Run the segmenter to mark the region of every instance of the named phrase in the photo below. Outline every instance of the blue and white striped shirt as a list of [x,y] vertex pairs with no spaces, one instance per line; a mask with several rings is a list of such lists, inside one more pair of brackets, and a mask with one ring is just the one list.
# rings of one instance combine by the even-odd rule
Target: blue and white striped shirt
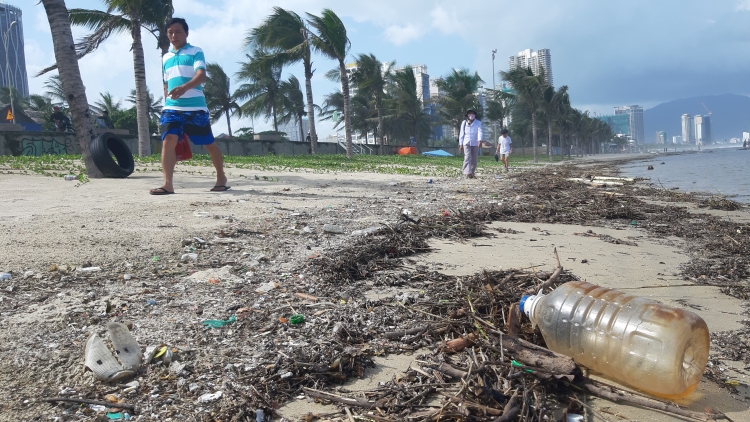
[[[197,70],[206,68],[205,58],[202,49],[193,46],[188,43],[176,52],[170,48],[169,52],[163,56],[163,79],[165,84],[167,84],[167,92],[190,81],[195,77]],[[207,111],[207,107],[203,91],[203,85],[187,90],[180,98],[172,100],[169,96],[165,100],[165,104],[164,109],[168,109],[182,111],[191,111],[202,110]]]

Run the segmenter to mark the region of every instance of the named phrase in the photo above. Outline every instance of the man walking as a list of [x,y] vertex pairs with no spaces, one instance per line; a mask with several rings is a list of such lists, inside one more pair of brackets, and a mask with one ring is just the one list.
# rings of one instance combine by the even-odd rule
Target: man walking
[[480,143],[483,139],[482,122],[476,119],[476,111],[471,109],[466,112],[466,120],[462,122],[459,134],[459,153],[463,150],[464,156],[463,169],[463,174],[469,178],[475,178],[475,173],[477,165],[479,152],[479,147]]
[[217,174],[216,185],[210,190],[219,192],[229,190],[223,166],[223,156],[215,142],[210,125],[210,120],[202,87],[206,79],[206,61],[202,50],[187,43],[188,26],[185,20],[180,18],[172,18],[167,26],[167,35],[172,47],[168,53],[163,56],[163,73],[165,104],[160,120],[162,136],[162,165],[164,177],[164,185],[149,192],[153,195],[165,195],[174,193],[173,176],[176,159],[175,146],[185,133],[195,145],[203,145],[210,155]]
[[500,158],[504,165],[506,173],[509,169],[509,156],[512,152],[512,141],[506,128],[501,131],[501,136],[499,139],[498,145],[496,149],[496,156],[499,151]]

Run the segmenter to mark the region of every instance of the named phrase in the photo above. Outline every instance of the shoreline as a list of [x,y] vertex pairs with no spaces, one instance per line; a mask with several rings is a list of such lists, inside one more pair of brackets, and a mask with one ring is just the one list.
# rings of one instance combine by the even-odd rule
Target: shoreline
[[[570,234],[562,228],[580,224],[599,234],[631,233],[656,249],[646,252],[674,251],[668,278],[678,284],[694,284],[696,289],[682,289],[686,306],[712,307],[713,326],[721,326],[721,311],[731,312],[732,326],[740,330],[749,291],[746,262],[738,265],[742,250],[733,253],[734,242],[749,243],[730,233],[747,222],[696,212],[687,196],[642,185],[594,186],[566,180],[591,175],[616,176],[619,168],[618,160],[555,165],[470,180],[441,177],[427,184],[427,177],[358,173],[323,174],[263,171],[277,181],[255,180],[256,170],[229,169],[232,190],[218,195],[206,192],[214,182],[209,176],[177,173],[180,194],[164,198],[147,196],[147,189],[161,178],[158,173],[137,174],[126,180],[97,179],[75,189],[70,182],[38,176],[2,175],[0,189],[10,198],[0,212],[0,227],[6,228],[8,243],[0,248],[1,270],[12,269],[13,280],[2,282],[0,357],[0,396],[11,397],[8,411],[0,411],[0,420],[43,414],[59,414],[64,408],[34,403],[22,404],[21,397],[42,397],[48,389],[69,385],[85,394],[96,394],[106,387],[81,369],[83,343],[90,332],[100,332],[109,320],[130,320],[141,347],[162,342],[181,349],[180,357],[194,369],[185,383],[200,383],[200,394],[184,392],[183,409],[221,409],[218,404],[195,404],[198,395],[216,390],[197,377],[208,376],[214,386],[243,377],[244,368],[257,364],[257,339],[238,337],[240,326],[221,332],[202,330],[201,319],[225,319],[236,309],[258,305],[265,315],[251,312],[259,324],[281,339],[290,332],[273,321],[287,313],[286,300],[296,309],[306,306],[292,292],[320,295],[334,286],[318,287],[331,281],[315,278],[315,255],[333,258],[351,248],[359,239],[351,231],[397,225],[406,208],[413,220],[435,215],[486,212],[487,233],[499,227],[529,233],[530,226],[557,233],[530,242],[521,235],[498,234],[495,238],[476,237],[455,245],[482,258],[467,274],[474,274],[505,247],[513,247],[522,257],[543,241],[585,243],[584,250],[600,247],[616,255],[624,246]],[[367,293],[381,300],[401,294],[414,283],[402,283],[388,289],[366,284],[367,279],[338,286],[339,294],[359,301]],[[719,372],[718,368],[735,367],[738,360],[750,358],[737,344],[724,350],[712,350],[713,379],[725,382],[729,373],[741,379],[743,367]],[[403,273],[417,274],[426,268],[449,275],[448,258],[436,258],[427,252],[403,257]],[[144,385],[168,391],[177,387],[159,380],[157,370],[141,376]],[[158,412],[166,397],[148,398],[141,391],[128,399],[147,403],[151,413]],[[722,292],[716,304],[688,300],[705,294],[706,289]],[[705,378],[704,396],[714,400],[730,395],[710,388],[717,385]],[[643,278],[652,277],[665,269],[657,262],[645,263]],[[100,266],[102,271],[83,275],[63,266]],[[324,234],[324,224],[344,226],[345,235]],[[261,296],[254,289],[272,280],[280,286]],[[738,403],[729,402],[722,410],[743,419]],[[606,276],[609,256],[592,263]],[[197,263],[180,261],[184,253],[198,253]],[[513,238],[515,243],[486,246],[470,246]],[[546,263],[530,262],[548,271],[551,254],[544,252]],[[219,370],[229,364],[241,366],[227,373]],[[617,407],[625,415],[635,414],[632,408]],[[205,281],[213,277],[226,279],[215,285]],[[519,262],[501,265],[506,269],[521,266]],[[699,256],[708,247],[715,256]],[[734,218],[750,215],[745,207]],[[22,349],[29,359],[18,363]],[[722,298],[733,307],[721,308]],[[728,341],[722,332],[715,341]],[[288,354],[290,345],[278,348]],[[343,298],[330,297],[331,304]]]

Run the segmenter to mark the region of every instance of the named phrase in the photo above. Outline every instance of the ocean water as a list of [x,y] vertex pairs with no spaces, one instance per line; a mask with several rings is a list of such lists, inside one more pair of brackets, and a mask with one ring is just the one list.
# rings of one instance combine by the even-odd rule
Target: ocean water
[[[729,198],[738,202],[750,203],[750,150],[741,150],[737,147],[705,149],[699,153],[689,153],[678,155],[655,155],[651,158],[634,161],[621,167],[624,175],[631,177],[641,177],[650,178],[652,183],[669,188],[676,187],[686,192],[694,192],[698,191],[725,195]],[[647,170],[648,165],[652,165],[655,170]]]

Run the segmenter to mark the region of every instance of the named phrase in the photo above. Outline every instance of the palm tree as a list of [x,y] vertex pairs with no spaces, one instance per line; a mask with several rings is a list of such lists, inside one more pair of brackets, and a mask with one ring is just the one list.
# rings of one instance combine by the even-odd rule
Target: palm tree
[[568,86],[563,86],[557,90],[551,85],[547,85],[544,90],[542,96],[541,108],[545,115],[547,125],[548,137],[548,152],[549,160],[552,161],[553,157],[552,141],[553,137],[553,126],[559,120],[560,102],[568,99]]
[[245,40],[246,45],[256,48],[263,48],[271,50],[281,50],[285,56],[286,64],[290,64],[302,61],[304,66],[306,91],[307,111],[311,141],[311,153],[315,155],[317,148],[317,135],[315,123],[314,105],[311,80],[313,76],[310,41],[310,32],[303,18],[291,11],[286,10],[279,7],[275,7],[272,14],[258,27],[250,31]]
[[43,95],[35,94],[31,94],[28,101],[28,110],[34,111],[49,112],[53,106],[51,98],[47,96]]
[[[352,131],[356,131],[366,136],[367,133],[376,130],[377,126],[377,119],[372,119],[373,111],[371,108],[372,103],[364,96],[358,94],[351,97],[351,123]],[[321,121],[330,120],[334,122],[334,129],[345,123],[343,94],[338,90],[325,96],[323,104],[319,115]]]
[[76,137],[81,149],[84,162],[89,178],[100,178],[104,175],[95,165],[90,153],[89,146],[96,137],[93,128],[93,122],[90,115],[89,107],[76,56],[70,22],[68,18],[68,11],[64,0],[42,0],[50,26],[56,62],[59,63],[59,76],[67,98],[75,125]]
[[306,113],[305,106],[305,99],[301,89],[300,81],[292,74],[288,80],[281,82],[280,87],[280,104],[281,122],[286,123],[293,120],[297,122],[299,127],[300,141],[305,140],[302,118]]
[[248,60],[240,63],[240,70],[235,74],[240,81],[248,81],[238,88],[234,95],[239,100],[248,100],[240,106],[242,114],[252,117],[263,115],[267,119],[273,119],[274,131],[278,132],[278,111],[282,68],[285,58],[277,53],[258,49],[251,55],[246,55]]
[[345,60],[351,46],[344,24],[336,14],[330,9],[324,9],[319,17],[308,13],[308,22],[312,28],[316,29],[316,33],[310,33],[312,44],[316,51],[324,56],[337,61],[339,65],[344,106],[345,137],[346,141],[347,158],[351,158],[353,154],[352,137],[349,80],[346,70]]
[[429,115],[425,113],[422,103],[417,93],[417,83],[411,66],[407,66],[402,69],[394,73],[390,79],[391,85],[389,89],[393,97],[391,101],[393,105],[394,113],[398,120],[403,123],[409,136],[414,136],[416,141],[417,146],[421,153],[421,147],[425,145],[431,131]]
[[480,85],[483,81],[476,72],[472,75],[468,69],[454,69],[450,74],[437,80],[436,83],[442,95],[438,99],[439,108],[438,113],[443,119],[456,129],[457,133],[460,129],[461,123],[464,119],[465,112],[469,109],[474,109],[478,112],[477,119],[482,119],[482,111],[478,101],[477,93]]
[[226,116],[227,127],[229,136],[232,137],[232,132],[230,120],[230,115],[236,115],[241,116],[241,109],[237,101],[236,94],[231,93],[230,79],[219,64],[215,63],[207,63],[207,79],[203,89],[212,122],[214,123],[223,116]]
[[[151,155],[151,148],[148,111],[149,105],[147,95],[145,63],[141,33],[142,27],[156,37],[158,46],[164,55],[168,50],[169,45],[166,35],[166,22],[171,18],[173,11],[172,0],[102,0],[107,11],[82,9],[70,9],[69,14],[70,22],[74,25],[86,27],[94,32],[87,35],[75,45],[75,57],[80,58],[95,50],[107,39],[113,34],[129,32],[132,38],[131,50],[133,55],[133,63],[134,67],[139,146],[139,156]],[[40,74],[56,68],[53,66],[43,70]]]
[[11,93],[15,105],[17,109],[23,110],[28,108],[28,98],[26,98],[22,95],[19,95],[18,91],[14,87],[0,87],[0,103],[9,104],[11,97]]
[[65,106],[67,102],[60,75],[53,75],[47,79],[47,80],[44,84],[45,92],[46,96],[50,97],[55,105],[60,105]]
[[[163,98],[161,97],[155,98],[151,92],[147,87],[146,91],[147,105],[147,115],[150,120],[154,120],[158,121],[163,108]],[[137,103],[138,99],[136,90],[131,90],[130,96],[128,96],[127,101],[137,107]]]
[[393,74],[392,69],[396,62],[383,63],[372,54],[361,54],[357,57],[356,64],[357,68],[352,74],[351,83],[357,87],[358,94],[370,97],[374,100],[378,120],[377,129],[377,139],[379,146],[383,144],[384,129],[383,124],[383,100],[386,95],[386,85]]
[[512,94],[501,91],[493,90],[487,90],[490,92],[488,101],[487,102],[486,118],[490,121],[500,122],[500,130],[504,129],[504,125],[505,119],[511,115],[514,104],[515,97]]
[[543,92],[545,84],[545,77],[543,69],[535,76],[530,69],[518,68],[508,72],[502,71],[501,74],[504,80],[509,82],[515,92],[517,106],[526,110],[529,114],[531,118],[532,140],[534,163],[538,162],[536,147],[537,147],[537,114],[540,110],[540,106],[543,100]]
[[120,100],[115,101],[114,97],[108,92],[100,93],[100,99],[96,102],[92,108],[100,114],[104,111],[108,111],[110,115],[122,110],[122,101]]

